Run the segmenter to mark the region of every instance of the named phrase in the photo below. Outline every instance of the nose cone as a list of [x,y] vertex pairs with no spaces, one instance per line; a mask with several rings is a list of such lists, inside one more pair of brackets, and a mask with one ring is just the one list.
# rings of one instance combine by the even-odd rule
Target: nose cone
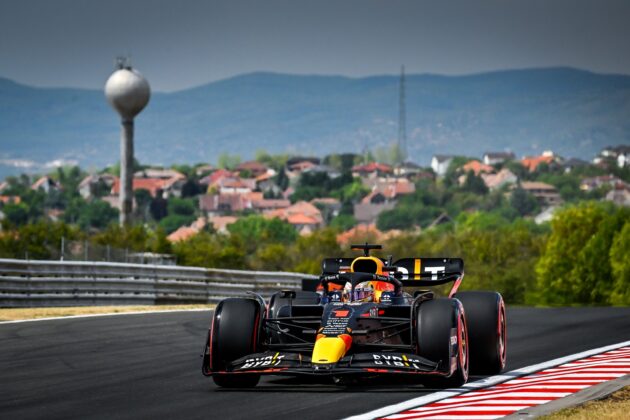
[[350,348],[352,339],[349,335],[344,334],[337,337],[321,337],[316,340],[312,355],[312,364],[329,364],[338,362]]
[[116,71],[110,76],[105,85],[105,94],[107,99],[110,104],[121,116],[125,120],[131,120],[144,109],[148,102],[150,97],[150,88],[146,79],[136,69],[130,69],[124,68]]

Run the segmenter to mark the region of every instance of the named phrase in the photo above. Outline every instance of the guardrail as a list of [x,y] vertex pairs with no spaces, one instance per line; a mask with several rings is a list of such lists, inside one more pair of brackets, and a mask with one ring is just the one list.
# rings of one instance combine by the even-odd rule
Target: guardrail
[[215,303],[224,298],[245,295],[249,290],[267,297],[279,290],[302,290],[304,281],[312,282],[317,276],[295,273],[249,271],[190,267],[97,262],[52,261],[0,259],[0,307],[66,306],[115,305],[129,304],[142,305],[184,303]]

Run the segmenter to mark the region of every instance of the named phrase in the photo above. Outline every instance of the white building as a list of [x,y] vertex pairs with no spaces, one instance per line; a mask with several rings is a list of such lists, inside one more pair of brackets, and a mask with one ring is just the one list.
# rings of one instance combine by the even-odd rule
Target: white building
[[434,155],[431,162],[431,167],[435,173],[439,176],[444,176],[447,171],[449,166],[453,159],[453,155]]
[[516,159],[514,153],[510,152],[488,152],[483,155],[483,163],[487,165],[493,165],[506,162],[505,161]]

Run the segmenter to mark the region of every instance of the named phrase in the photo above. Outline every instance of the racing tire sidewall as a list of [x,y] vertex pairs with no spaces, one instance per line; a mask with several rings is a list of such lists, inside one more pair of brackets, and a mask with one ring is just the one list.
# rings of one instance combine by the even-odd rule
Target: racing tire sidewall
[[458,293],[453,296],[462,302],[465,312],[468,326],[470,355],[470,368],[471,374],[482,375],[493,375],[498,374],[505,368],[507,359],[507,322],[505,306],[502,296],[498,293],[494,292],[471,291]]
[[[210,333],[210,347],[209,351],[210,371],[215,372],[225,371],[229,362],[233,361],[258,351],[260,346],[260,331],[261,317],[264,313],[259,302],[253,299],[239,298],[230,298],[222,301],[216,306]],[[212,373],[213,381],[219,386],[236,388],[256,386],[261,375],[253,374],[228,374]]]

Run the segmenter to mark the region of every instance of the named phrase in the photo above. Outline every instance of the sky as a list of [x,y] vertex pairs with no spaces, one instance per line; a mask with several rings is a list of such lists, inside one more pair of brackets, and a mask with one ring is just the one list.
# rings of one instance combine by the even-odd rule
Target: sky
[[630,74],[630,0],[415,0],[140,0],[0,0],[0,76],[33,86],[101,88],[112,70],[115,55],[130,55],[132,64],[146,76],[154,91],[175,91],[254,71],[267,71],[302,74],[330,74],[357,77],[382,74],[397,74],[403,63],[409,73],[465,74],[515,68],[569,66],[604,73]]

